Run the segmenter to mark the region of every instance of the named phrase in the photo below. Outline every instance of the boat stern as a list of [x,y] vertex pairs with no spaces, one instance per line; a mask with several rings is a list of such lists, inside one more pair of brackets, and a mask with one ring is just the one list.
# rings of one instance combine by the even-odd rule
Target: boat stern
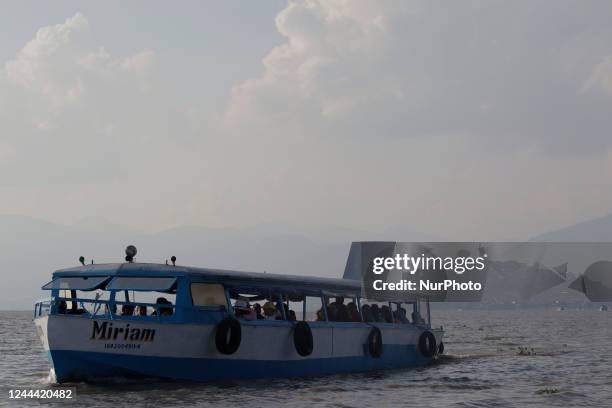
[[49,361],[50,367],[49,377],[49,381],[53,383],[57,382],[57,378],[55,372],[53,360],[50,351],[48,332],[49,317],[48,313],[34,318],[34,324],[36,328],[37,334],[42,343],[43,349]]

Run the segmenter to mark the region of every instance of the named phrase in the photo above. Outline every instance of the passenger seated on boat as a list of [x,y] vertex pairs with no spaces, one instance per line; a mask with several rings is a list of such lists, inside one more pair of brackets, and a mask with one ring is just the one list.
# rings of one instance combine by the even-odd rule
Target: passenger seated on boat
[[[275,320],[284,320],[284,316],[289,316],[288,315],[289,311],[287,305],[279,301],[277,301],[276,306],[276,315]],[[284,315],[283,314],[284,311]]]
[[[83,314],[87,312],[84,309],[80,308],[76,308],[76,306],[73,306],[70,308],[67,307],[67,302],[63,300],[59,302],[58,307],[58,313],[61,314]],[[74,302],[70,302],[74,305],[76,303]]]
[[375,322],[382,322],[384,321],[381,315],[379,307],[377,304],[373,304],[370,309],[372,314],[373,320]]
[[334,303],[331,303],[327,305],[327,310],[328,320],[331,321],[336,321],[336,309]]
[[340,296],[331,304],[334,310],[333,317],[332,321],[346,322],[350,321],[349,312],[347,307],[344,303],[344,298]]
[[297,317],[295,311],[291,310],[289,310],[288,319],[290,321],[296,321],[297,319]]
[[398,310],[396,310],[395,315],[396,316],[395,321],[397,323],[405,324],[409,323],[409,321],[407,317],[406,309],[398,306]]
[[280,317],[282,320],[282,317],[273,302],[268,301],[263,305],[264,316],[266,320],[277,320],[277,317]]
[[323,308],[322,306],[316,313],[316,321],[325,321],[325,317],[324,313]]
[[390,309],[389,306],[385,305],[383,305],[380,311],[384,322],[389,323],[393,323],[393,317]]
[[237,299],[234,305],[235,316],[240,319],[249,320],[255,320],[257,319],[255,311],[251,309],[248,301],[241,299]]
[[121,315],[124,316],[129,316],[133,315],[134,309],[134,305],[124,304],[123,304],[121,308]]
[[139,316],[147,316],[147,307],[144,305],[139,305],[137,311]]
[[253,307],[254,310],[256,314],[257,319],[260,320],[264,319],[265,318],[262,313],[262,308],[260,304],[259,303],[255,303]]
[[366,322],[371,322],[375,321],[375,320],[372,313],[370,305],[365,305],[363,306],[362,307],[363,321]]
[[347,306],[349,314],[350,321],[355,322],[361,322],[361,317],[358,310],[356,305],[354,302],[350,302]]
[[379,322],[384,322],[386,321],[385,318],[382,308],[383,307],[377,306],[377,314],[376,321]]
[[[162,297],[158,297],[156,301],[156,305],[158,305],[158,308],[160,312],[160,316],[169,316],[173,314],[172,305],[173,304],[166,299],[167,298]],[[153,316],[157,315],[157,311],[153,311],[152,316]],[[170,306],[165,306],[168,305]]]

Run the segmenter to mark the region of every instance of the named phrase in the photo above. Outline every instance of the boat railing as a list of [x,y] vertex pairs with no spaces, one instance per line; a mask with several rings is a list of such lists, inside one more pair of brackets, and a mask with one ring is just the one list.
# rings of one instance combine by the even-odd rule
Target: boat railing
[[52,300],[46,299],[44,300],[40,300],[35,303],[34,310],[34,318],[40,317],[46,314],[49,314],[50,308],[51,308]]
[[[86,298],[56,297],[49,303],[49,309],[52,304],[58,304],[62,302],[77,302],[79,306],[76,309],[66,308],[64,313],[58,314],[77,315],[84,315],[91,318],[98,317],[105,317],[110,319],[130,317],[159,319],[175,315],[177,308],[182,308],[173,304],[166,304],[142,302],[118,301],[112,301],[108,299],[100,299],[96,297],[95,299]],[[137,311],[137,307],[153,308],[154,314],[139,315]],[[127,305],[133,307],[129,315],[125,310],[117,312],[117,306]]]

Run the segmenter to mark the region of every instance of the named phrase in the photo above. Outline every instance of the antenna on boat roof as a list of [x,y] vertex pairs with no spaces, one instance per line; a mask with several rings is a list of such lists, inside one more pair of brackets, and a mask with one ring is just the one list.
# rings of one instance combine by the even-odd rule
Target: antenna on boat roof
[[134,260],[135,255],[136,257],[137,252],[137,248],[133,245],[128,245],[125,250],[126,256],[125,258],[126,262],[132,263]]
[[85,260],[84,256],[80,256],[79,258],[79,262],[84,266],[85,264]]
[[177,260],[176,256],[173,255],[171,258],[171,263],[172,261],[173,266],[176,266],[176,260]]

